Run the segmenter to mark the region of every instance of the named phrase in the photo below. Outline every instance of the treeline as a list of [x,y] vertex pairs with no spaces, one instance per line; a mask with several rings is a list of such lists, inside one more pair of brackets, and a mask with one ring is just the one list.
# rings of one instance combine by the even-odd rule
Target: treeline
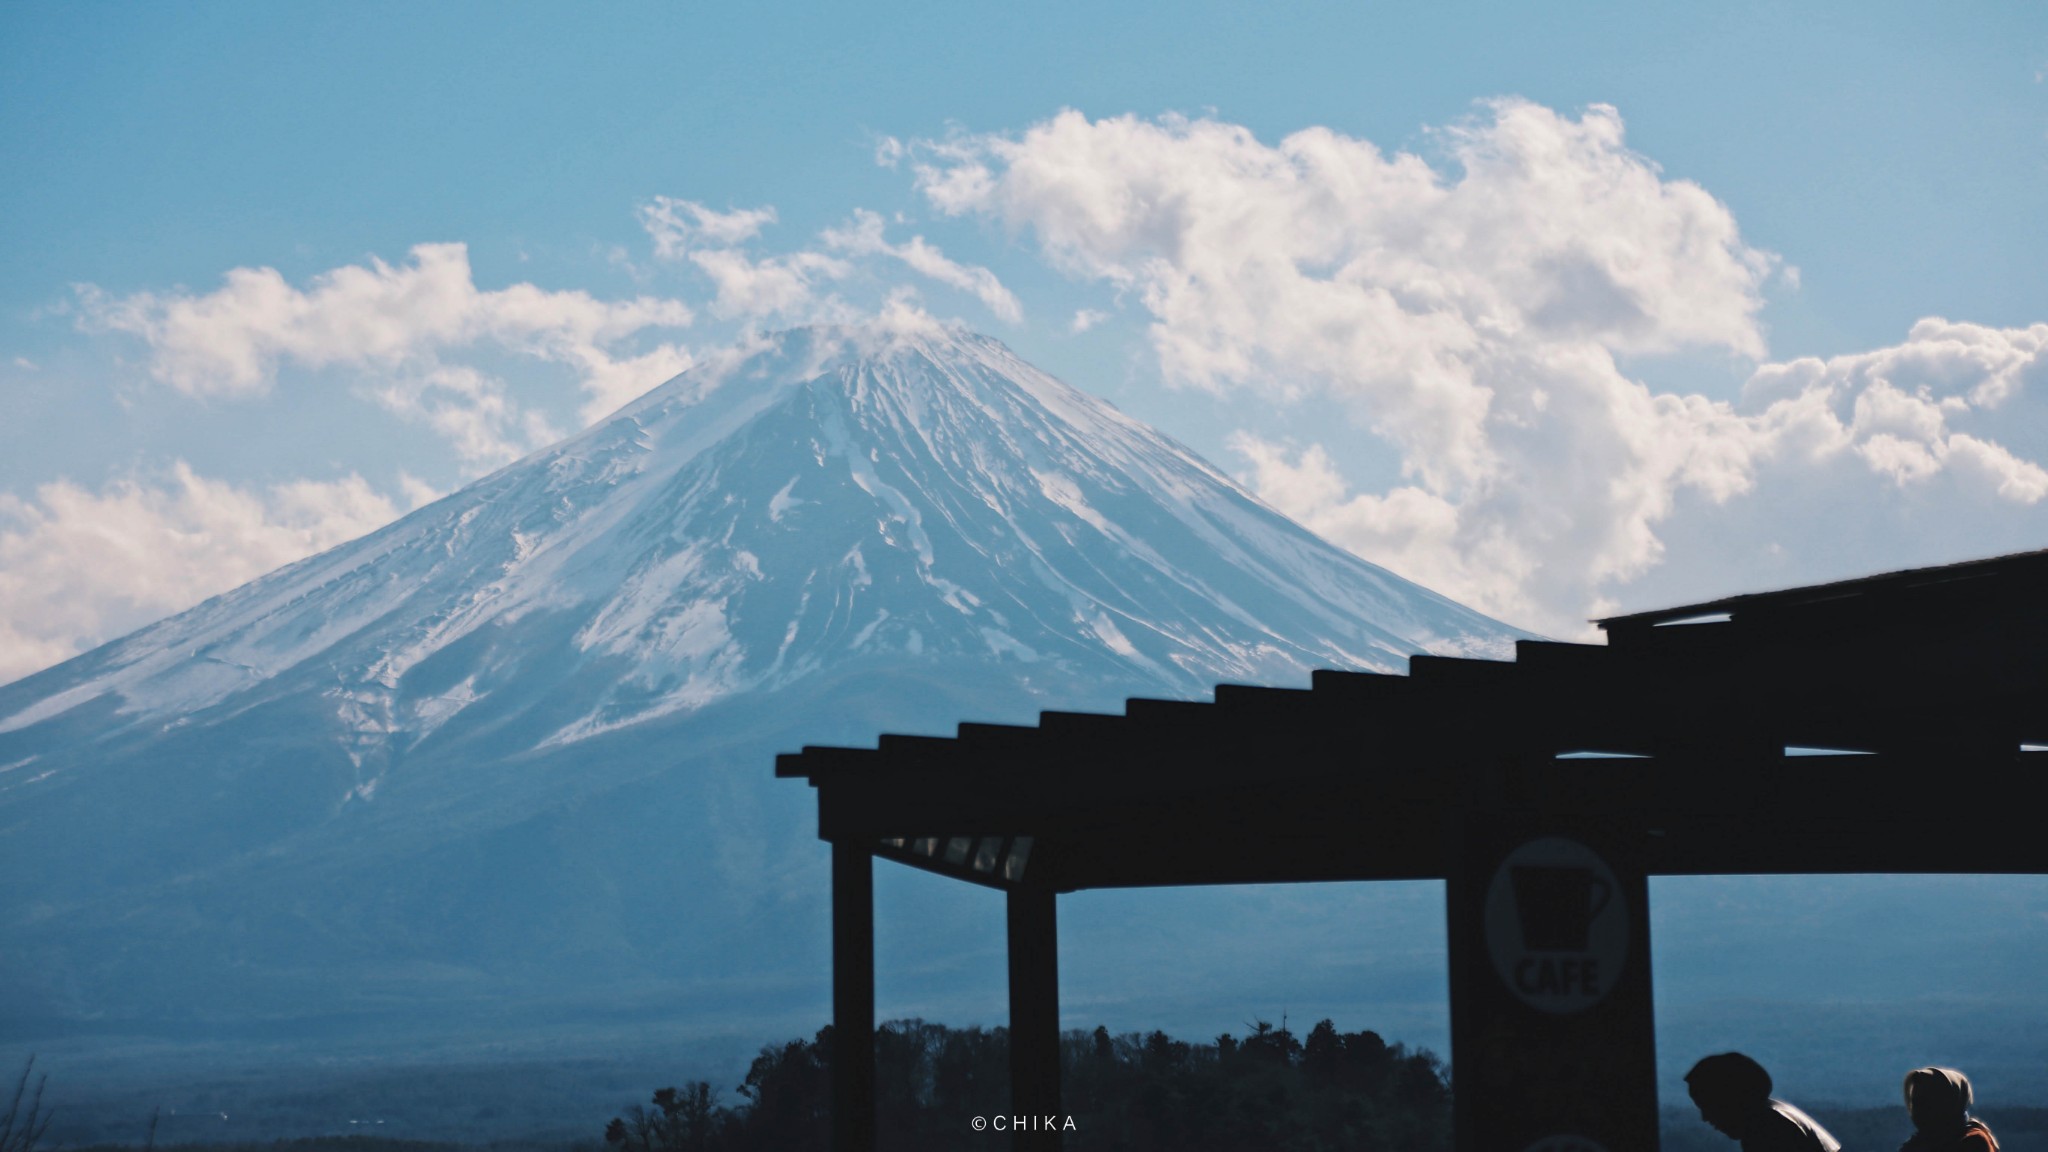
[[[1375,1032],[1341,1033],[1326,1019],[1302,1037],[1260,1021],[1243,1039],[1226,1034],[1207,1044],[1178,1041],[1161,1032],[1112,1036],[1105,1028],[1063,1035],[1063,1116],[1073,1117],[1064,1142],[1069,1152],[1206,1152],[1258,1148],[1284,1152],[1434,1152],[1451,1148],[1451,1100],[1444,1066],[1432,1053],[1386,1042]],[[830,1146],[830,1026],[814,1038],[762,1049],[729,1105],[707,1081],[661,1089],[651,1102],[611,1121],[604,1138],[616,1152],[820,1152]],[[1010,1112],[1006,1029],[953,1029],[915,1019],[887,1023],[877,1030],[877,1127],[882,1147],[941,1150],[1007,1147],[1008,1136],[972,1127],[977,1116],[991,1123]]]

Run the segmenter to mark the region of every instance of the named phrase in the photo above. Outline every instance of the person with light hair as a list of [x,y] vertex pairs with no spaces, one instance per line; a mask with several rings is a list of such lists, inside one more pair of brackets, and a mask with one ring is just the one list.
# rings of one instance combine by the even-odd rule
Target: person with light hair
[[1840,1152],[1842,1145],[1827,1130],[1794,1105],[1772,1098],[1773,1080],[1757,1061],[1737,1051],[1703,1057],[1685,1076],[1689,1092],[1704,1121],[1723,1134],[1738,1141],[1742,1152]]
[[1998,1143],[1988,1127],[1981,1121],[1970,1116],[1968,1111],[1974,1100],[1969,1078],[1955,1069],[1929,1066],[1906,1073],[1903,1084],[1904,1103],[1917,1132],[1903,1145],[1900,1152],[1998,1152]]

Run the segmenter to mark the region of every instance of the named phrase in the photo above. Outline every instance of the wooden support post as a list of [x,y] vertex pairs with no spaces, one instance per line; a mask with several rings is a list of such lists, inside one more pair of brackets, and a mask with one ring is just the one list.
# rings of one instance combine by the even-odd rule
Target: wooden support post
[[876,1128],[873,887],[872,854],[860,846],[834,842],[832,846],[833,1041],[831,1051],[833,1152],[874,1152]]
[[1060,1078],[1061,1072],[1058,1002],[1056,895],[1050,888],[1023,886],[1009,890],[1007,912],[1010,1014],[1009,1042],[1011,1067],[1013,1146],[1019,1152],[1056,1152],[1061,1146]]
[[1602,838],[1596,829],[1559,828],[1533,822],[1468,822],[1447,891],[1457,1152],[1656,1152],[1659,1136],[1646,877],[1629,845]]

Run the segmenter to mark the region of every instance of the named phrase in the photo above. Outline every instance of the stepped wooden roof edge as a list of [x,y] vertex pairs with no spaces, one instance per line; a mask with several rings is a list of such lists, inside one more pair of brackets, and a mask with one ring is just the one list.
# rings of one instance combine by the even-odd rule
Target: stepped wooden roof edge
[[1127,700],[1122,714],[1045,711],[1036,725],[961,724],[955,736],[881,736],[873,748],[809,747],[777,757],[778,776],[807,778],[820,792],[820,836],[875,845],[910,863],[1000,887],[1013,845],[1035,843],[1039,868],[1057,868],[1060,887],[1441,876],[1446,822],[1504,807],[1610,824],[1645,842],[1653,872],[2048,871],[2048,844],[2033,797],[2048,768],[2048,715],[2048,550],[1739,597],[1607,619],[1608,644],[1520,641],[1512,661],[1418,654],[1405,674],[1319,670],[1308,689],[1220,684],[1212,701]]
[[1754,593],[1738,594],[1703,602],[1605,617],[1592,621],[1604,630],[1656,625],[1670,621],[1757,608],[1795,608],[1831,600],[1892,595],[1905,595],[1964,580],[2040,577],[2048,581],[2048,550],[2038,550],[1946,564],[1893,571],[1811,585]]

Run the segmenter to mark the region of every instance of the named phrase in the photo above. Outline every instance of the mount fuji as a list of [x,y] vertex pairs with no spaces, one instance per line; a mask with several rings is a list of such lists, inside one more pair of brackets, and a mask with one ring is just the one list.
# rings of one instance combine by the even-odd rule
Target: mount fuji
[[964,719],[1027,721],[1041,708],[1117,709],[1127,695],[1201,697],[1221,680],[1303,685],[1314,667],[1399,670],[1413,652],[1507,655],[1517,632],[1322,542],[1175,442],[1028,365],[996,340],[929,326],[915,331],[796,330],[765,337],[665,384],[592,427],[353,542],[294,564],[0,691],[0,1030],[16,1036],[409,1036],[486,1021],[520,1035],[660,1012],[733,1025],[792,1011],[814,1017],[826,984],[824,878],[806,790],[772,778],[772,753],[807,743],[868,743],[880,731],[938,731]]

